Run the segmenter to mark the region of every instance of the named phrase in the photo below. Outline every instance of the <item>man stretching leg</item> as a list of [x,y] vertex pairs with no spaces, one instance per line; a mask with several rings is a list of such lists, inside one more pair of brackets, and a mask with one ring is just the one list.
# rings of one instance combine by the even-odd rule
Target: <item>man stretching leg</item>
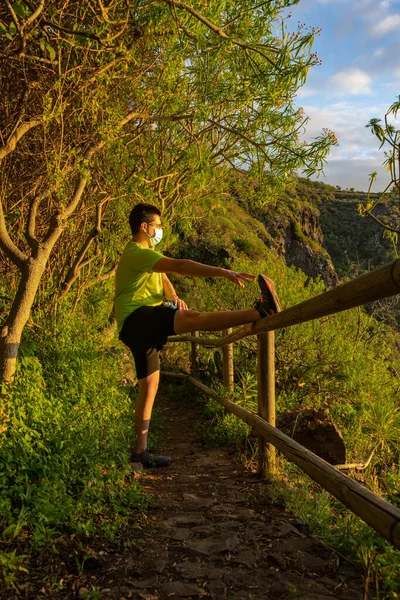
[[132,237],[125,248],[119,262],[116,275],[115,307],[120,339],[131,349],[134,358],[138,380],[139,393],[135,411],[135,442],[131,461],[142,463],[145,467],[170,465],[171,457],[151,455],[147,448],[147,439],[152,410],[159,383],[160,367],[158,352],[167,341],[168,336],[196,331],[219,331],[235,326],[250,323],[281,310],[272,281],[261,275],[258,279],[263,296],[248,310],[213,312],[201,312],[189,310],[185,302],[178,297],[166,273],[173,273],[195,277],[222,277],[243,288],[243,282],[255,279],[254,275],[202,264],[191,260],[167,258],[153,248],[161,240],[163,231],[159,208],[149,204],[138,204],[132,209],[129,219]]

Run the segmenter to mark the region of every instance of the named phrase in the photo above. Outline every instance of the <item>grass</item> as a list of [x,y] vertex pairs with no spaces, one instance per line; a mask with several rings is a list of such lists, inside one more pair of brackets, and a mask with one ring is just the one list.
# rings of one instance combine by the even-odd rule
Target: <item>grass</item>
[[400,582],[398,577],[400,570],[400,553],[388,542],[302,472],[293,464],[281,459],[279,462],[281,471],[278,478],[274,478],[271,489],[273,497],[277,499],[284,498],[286,507],[297,515],[310,526],[312,534],[321,538],[324,542],[358,566],[366,574],[369,570],[372,586],[379,600],[392,600],[400,597]]

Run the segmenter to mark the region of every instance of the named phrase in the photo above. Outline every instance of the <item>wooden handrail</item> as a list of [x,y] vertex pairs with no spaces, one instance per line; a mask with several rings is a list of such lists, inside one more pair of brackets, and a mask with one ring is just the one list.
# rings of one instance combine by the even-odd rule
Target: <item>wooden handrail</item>
[[[233,344],[227,344],[222,347],[223,357],[223,385],[232,393],[234,389],[234,371],[233,348]],[[230,328],[222,332],[226,337],[232,333],[232,329]]]
[[[291,326],[340,312],[400,293],[400,259],[397,260],[338,286],[315,297],[293,306],[274,315],[259,320],[251,324],[243,326],[230,335],[222,338],[196,338],[196,344],[218,348],[235,342],[246,337]],[[193,341],[185,336],[167,338],[169,342],[180,341]]]
[[209,396],[213,398],[226,409],[253,427],[262,437],[275,446],[292,462],[296,464],[306,473],[380,534],[400,550],[400,511],[395,507],[343,473],[277,429],[273,427],[257,415],[220,396],[213,390],[189,375],[163,372],[160,374],[187,380]]
[[189,342],[201,345],[203,346],[216,347],[218,346],[220,340],[221,339],[217,337],[213,338],[204,338],[187,335],[179,335],[173,336],[168,337],[168,343],[181,342]]
[[[198,347],[197,343],[193,342],[191,344],[191,375],[194,376],[198,376]],[[192,337],[195,341],[199,336],[199,332],[198,331],[194,331]]]

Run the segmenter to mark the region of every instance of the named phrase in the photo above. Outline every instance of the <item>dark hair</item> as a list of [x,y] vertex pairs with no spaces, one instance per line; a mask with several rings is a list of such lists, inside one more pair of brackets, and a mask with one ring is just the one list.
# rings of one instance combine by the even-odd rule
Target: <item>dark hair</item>
[[139,233],[141,224],[143,222],[149,223],[154,215],[157,215],[161,217],[161,212],[156,206],[149,204],[141,203],[134,206],[130,213],[129,220],[130,227],[133,235]]

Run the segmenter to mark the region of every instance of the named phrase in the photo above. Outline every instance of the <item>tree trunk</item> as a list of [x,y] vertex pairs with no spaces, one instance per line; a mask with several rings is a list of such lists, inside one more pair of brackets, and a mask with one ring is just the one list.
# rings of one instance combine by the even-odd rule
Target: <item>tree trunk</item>
[[47,261],[42,258],[29,258],[22,266],[20,283],[8,317],[0,332],[0,384],[11,385],[13,381],[15,373],[19,346],[23,330],[28,320],[38,287]]

